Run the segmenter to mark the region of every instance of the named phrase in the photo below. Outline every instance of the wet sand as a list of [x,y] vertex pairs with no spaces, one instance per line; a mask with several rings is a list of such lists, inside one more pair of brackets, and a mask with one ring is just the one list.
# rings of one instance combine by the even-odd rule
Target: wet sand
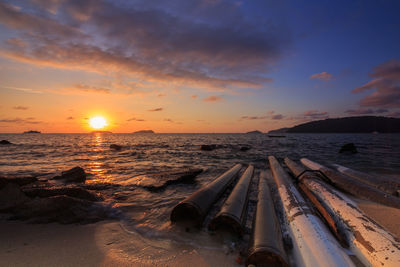
[[400,238],[400,209],[389,207],[372,202],[367,201],[357,200],[358,207],[369,217],[382,226],[397,237]]
[[226,255],[223,250],[213,250],[173,244],[173,242],[152,240],[146,239],[141,236],[124,231],[119,222],[104,222],[88,225],[33,224],[0,220],[0,234],[1,238],[0,247],[0,266],[239,266],[235,261],[235,254]]

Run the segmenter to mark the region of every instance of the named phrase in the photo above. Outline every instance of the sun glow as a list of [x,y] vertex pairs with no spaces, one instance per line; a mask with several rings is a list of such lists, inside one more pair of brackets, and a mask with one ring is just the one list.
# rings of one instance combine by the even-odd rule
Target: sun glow
[[106,119],[104,117],[100,116],[98,116],[90,118],[89,123],[90,126],[94,129],[101,129],[108,125]]

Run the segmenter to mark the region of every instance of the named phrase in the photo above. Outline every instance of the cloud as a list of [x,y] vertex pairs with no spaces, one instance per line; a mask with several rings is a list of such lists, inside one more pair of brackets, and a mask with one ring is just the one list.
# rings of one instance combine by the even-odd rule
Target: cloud
[[148,110],[150,112],[156,112],[163,111],[163,108],[157,108]]
[[392,112],[386,115],[389,117],[391,117],[400,118],[400,111],[395,111],[397,112]]
[[141,122],[146,121],[144,119],[136,118],[134,117],[127,120],[128,121],[136,121]]
[[374,91],[369,95],[365,96],[360,102],[360,105],[366,107],[396,108],[400,107],[400,61],[395,59],[386,62],[375,67],[372,72],[369,76],[374,79],[362,86],[351,91],[354,93],[359,93],[367,91]]
[[378,114],[385,113],[389,111],[386,109],[375,109],[377,110],[370,109],[360,108],[356,110],[352,109],[346,110],[345,113],[352,115],[363,115]]
[[270,117],[272,118],[270,119],[275,120],[280,120],[284,118],[285,117],[281,114],[276,114]]
[[169,118],[165,118],[164,121],[166,122],[178,124],[184,124],[182,122],[178,122],[173,120]]
[[310,76],[310,80],[315,79],[321,80],[323,81],[327,81],[325,82],[332,80],[333,76],[332,74],[326,72],[322,72],[320,73],[314,74]]
[[261,120],[266,119],[269,117],[265,116],[242,116],[241,119],[246,120]]
[[28,110],[29,108],[30,107],[22,106],[14,106],[13,109],[18,110]]
[[327,118],[329,117],[328,112],[320,112],[316,110],[309,110],[307,111],[306,111],[302,114],[304,118]]
[[222,101],[224,100],[222,96],[219,96],[214,95],[204,98],[203,99],[204,102],[217,102]]
[[44,92],[37,90],[29,88],[14,87],[10,86],[4,86],[0,85],[1,88],[11,89],[13,90],[25,92],[30,93],[40,94]]
[[75,118],[71,116],[69,117],[67,117],[66,120],[74,120]]
[[74,86],[74,89],[78,91],[89,93],[109,94],[110,94],[111,90],[106,88],[102,88],[93,86],[91,86],[83,84],[78,84]]
[[0,49],[0,55],[32,64],[57,68],[86,70],[107,75],[116,73],[138,80],[142,80],[153,86],[192,87],[216,91],[228,91],[238,88],[259,88],[272,81],[264,76],[282,56],[290,43],[289,33],[283,28],[270,22],[261,21],[252,23],[248,20],[237,6],[223,1],[218,1],[212,5],[203,5],[201,1],[191,1],[182,5],[175,1],[171,5],[158,1],[139,1],[141,5],[128,3],[122,4],[116,1],[34,0],[34,4],[17,9],[8,4],[0,3],[0,23],[15,31],[12,35],[8,44],[3,44]]
[[0,119],[0,123],[6,123],[23,124],[38,124],[42,123],[41,121],[37,121],[34,117],[30,117],[26,118],[22,118],[6,119]]

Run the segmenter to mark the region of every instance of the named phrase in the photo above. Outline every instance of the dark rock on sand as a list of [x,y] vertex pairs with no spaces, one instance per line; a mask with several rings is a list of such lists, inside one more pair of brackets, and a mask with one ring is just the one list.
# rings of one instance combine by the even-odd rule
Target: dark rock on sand
[[241,148],[240,146],[240,151],[244,151],[243,152],[250,150],[252,148],[249,146],[242,146]]
[[6,211],[15,207],[29,200],[29,198],[23,193],[18,185],[14,183],[8,183],[1,187],[0,192],[0,210],[5,211]]
[[58,196],[54,196],[46,198],[36,198],[33,200],[24,203],[15,210],[15,214],[11,219],[29,220],[30,222],[39,223],[43,223],[58,222],[64,224],[75,223],[79,223],[83,224],[96,222],[110,217],[109,215],[108,208],[102,205],[85,200],[63,195]]
[[111,144],[110,147],[110,149],[118,151],[122,150],[122,146],[115,144]]
[[168,185],[177,184],[183,184],[194,183],[196,176],[202,172],[202,169],[190,169],[186,170],[179,170],[167,171],[154,174],[143,175],[139,176],[133,178],[133,183],[137,185],[147,189],[150,191],[161,191],[165,189]]
[[11,145],[12,143],[7,140],[1,140],[0,143],[0,145]]
[[85,182],[86,178],[86,174],[83,168],[79,167],[75,167],[71,169],[63,172],[62,171],[61,176],[56,176],[52,179],[60,180],[64,180],[66,182]]
[[104,199],[100,195],[82,188],[69,186],[65,187],[56,186],[54,187],[49,187],[45,188],[43,187],[39,187],[23,188],[22,190],[27,196],[32,198],[34,197],[38,197],[42,198],[63,195],[80,199],[91,201],[100,201]]
[[15,178],[7,177],[0,177],[0,188],[4,185],[9,183],[13,183],[18,185],[21,186],[33,183],[38,181],[39,180],[35,177],[13,177]]
[[344,145],[340,148],[339,153],[349,153],[354,154],[358,152],[356,147],[353,143],[349,143]]

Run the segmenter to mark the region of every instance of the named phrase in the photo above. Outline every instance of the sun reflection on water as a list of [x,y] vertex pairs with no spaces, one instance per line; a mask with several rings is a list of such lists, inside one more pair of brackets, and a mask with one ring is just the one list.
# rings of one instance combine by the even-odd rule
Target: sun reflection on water
[[92,143],[93,151],[93,152],[97,152],[92,155],[88,165],[88,171],[94,176],[87,182],[91,183],[102,183],[109,182],[113,179],[111,179],[111,175],[107,174],[108,172],[106,168],[104,167],[105,163],[101,161],[106,158],[105,157],[104,153],[105,151],[103,134],[97,133],[93,135]]

